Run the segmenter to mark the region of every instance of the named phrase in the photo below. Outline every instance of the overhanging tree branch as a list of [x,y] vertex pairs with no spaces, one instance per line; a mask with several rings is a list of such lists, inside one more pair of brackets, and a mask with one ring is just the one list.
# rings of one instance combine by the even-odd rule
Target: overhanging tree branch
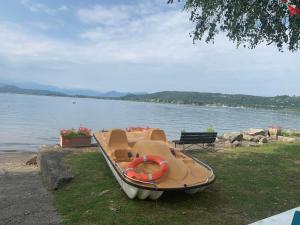
[[[199,41],[203,40],[207,42],[213,42],[216,35],[221,32],[225,33],[228,38],[239,46],[248,47],[252,49],[263,43],[267,45],[275,44],[280,52],[286,49],[290,51],[295,51],[299,50],[300,44],[300,15],[297,14],[297,11],[300,7],[300,0],[294,0],[287,1],[277,0],[194,0],[186,0],[184,8],[190,15],[190,20],[195,24],[195,28],[191,34],[194,41]],[[291,4],[295,10],[292,14]],[[174,3],[174,0],[169,0],[168,3]]]

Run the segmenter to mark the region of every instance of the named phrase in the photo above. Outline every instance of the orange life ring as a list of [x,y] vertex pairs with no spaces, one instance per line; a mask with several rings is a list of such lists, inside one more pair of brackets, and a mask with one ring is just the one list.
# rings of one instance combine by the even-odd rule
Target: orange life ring
[[[129,164],[127,169],[126,169],[125,173],[127,176],[127,177],[141,181],[146,181],[144,182],[156,180],[160,178],[166,173],[169,171],[169,166],[167,162],[162,158],[158,156],[151,155],[147,155],[145,156],[136,158]],[[152,173],[147,174],[143,173],[137,173],[135,170],[135,168],[140,164],[145,162],[153,162],[159,165],[160,167],[160,169],[159,170]]]

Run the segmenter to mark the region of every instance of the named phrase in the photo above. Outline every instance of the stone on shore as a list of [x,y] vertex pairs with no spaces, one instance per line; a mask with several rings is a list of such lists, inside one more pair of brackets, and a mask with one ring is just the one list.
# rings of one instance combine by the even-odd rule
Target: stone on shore
[[224,148],[234,148],[242,146],[242,142],[240,141],[235,141],[232,143],[228,140],[224,142],[223,145]]
[[259,141],[259,144],[263,144],[268,143],[268,139],[266,137],[262,137]]
[[243,134],[240,132],[227,132],[223,134],[223,139],[228,140],[232,143],[234,143],[236,141],[242,141],[243,139]]
[[64,156],[69,153],[67,152],[51,150],[46,148],[39,151],[38,156],[38,162],[41,174],[46,183],[49,187],[50,189],[55,190],[70,182],[74,177],[74,176],[71,170],[65,166],[64,161]]
[[233,146],[231,142],[229,141],[225,141],[224,144],[224,148],[232,148]]
[[238,147],[242,146],[242,142],[240,141],[234,141],[232,144],[233,147]]
[[293,137],[278,136],[277,139],[279,141],[287,143],[292,143],[296,141],[297,139]]
[[26,165],[37,165],[37,156],[35,156],[33,157],[26,162]]
[[254,136],[247,134],[243,134],[243,140],[246,141],[253,142],[257,142],[260,140],[255,136]]
[[260,135],[264,136],[266,135],[266,131],[264,129],[260,129],[250,128],[250,129],[244,132],[246,134],[251,136],[255,136]]
[[243,141],[242,143],[241,141],[241,146],[244,147],[258,147],[261,145],[255,142],[245,141]]

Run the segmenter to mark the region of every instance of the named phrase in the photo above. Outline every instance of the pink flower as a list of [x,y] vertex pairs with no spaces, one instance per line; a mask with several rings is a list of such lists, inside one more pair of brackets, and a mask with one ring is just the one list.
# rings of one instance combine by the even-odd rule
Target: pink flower
[[77,130],[73,128],[69,129],[62,129],[60,130],[60,134],[63,136],[71,136],[69,135],[76,136],[91,136],[92,134],[92,133],[91,129],[87,128],[86,128],[81,125]]
[[270,128],[275,129],[279,129],[278,130],[282,129],[282,127],[278,125],[272,125],[270,126],[268,127]]
[[139,131],[145,131],[151,128],[147,127],[149,126],[145,127],[130,127],[126,128],[127,133],[128,132]]

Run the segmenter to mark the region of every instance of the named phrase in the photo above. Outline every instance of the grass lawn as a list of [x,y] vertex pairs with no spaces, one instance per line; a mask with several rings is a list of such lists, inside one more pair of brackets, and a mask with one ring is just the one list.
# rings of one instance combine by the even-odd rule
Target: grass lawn
[[[284,144],[268,145],[257,148],[240,148],[217,153],[206,152],[202,150],[192,152],[192,154],[213,167],[217,178],[216,182],[204,192],[191,195],[179,192],[164,193],[158,201],[144,200],[129,200],[116,181],[104,159],[100,153],[84,153],[70,155],[66,160],[67,164],[71,166],[75,174],[75,178],[73,182],[62,189],[54,192],[56,206],[63,217],[63,223],[68,224],[157,224],[166,225],[170,224],[233,225],[247,224],[300,205],[300,143],[296,144]],[[99,194],[106,190],[110,190],[103,195]]]

